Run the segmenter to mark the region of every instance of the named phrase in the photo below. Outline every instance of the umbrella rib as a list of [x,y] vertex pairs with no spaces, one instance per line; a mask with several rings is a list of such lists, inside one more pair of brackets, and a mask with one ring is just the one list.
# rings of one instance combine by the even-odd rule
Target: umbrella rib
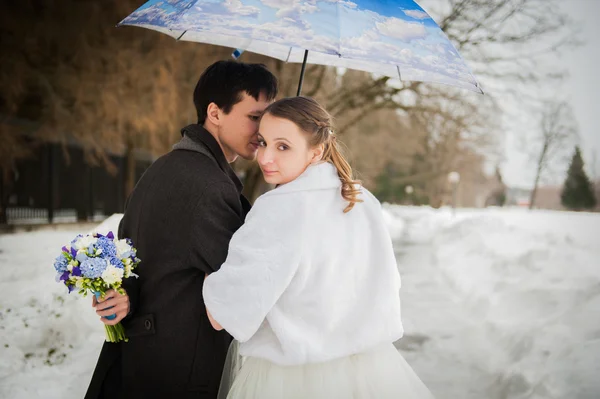
[[401,81],[402,81],[402,79],[400,69],[398,65],[396,65],[398,76]]
[[187,32],[187,30],[185,30],[177,39],[176,37],[176,41],[179,41]]
[[291,55],[292,49],[292,47],[290,46],[287,58],[285,62],[288,63]]

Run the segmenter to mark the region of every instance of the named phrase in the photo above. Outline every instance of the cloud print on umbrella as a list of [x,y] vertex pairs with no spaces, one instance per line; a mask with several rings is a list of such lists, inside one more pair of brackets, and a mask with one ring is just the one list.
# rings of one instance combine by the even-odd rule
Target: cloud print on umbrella
[[477,81],[456,50],[435,22],[413,0],[387,1],[359,0],[314,0],[310,1],[288,0],[199,0],[165,1],[151,0],[122,21],[121,25],[132,25],[155,29],[179,39],[208,42],[252,51],[260,45],[261,53],[292,62],[302,61],[291,55],[305,49],[317,53],[319,63],[372,71],[404,80],[431,81],[456,85],[479,91]]

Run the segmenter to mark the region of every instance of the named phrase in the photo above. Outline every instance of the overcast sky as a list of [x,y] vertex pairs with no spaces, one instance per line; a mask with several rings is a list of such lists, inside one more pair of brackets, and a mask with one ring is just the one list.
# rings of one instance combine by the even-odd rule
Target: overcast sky
[[[588,173],[600,179],[600,110],[600,78],[597,72],[600,67],[600,0],[570,0],[562,3],[565,11],[578,21],[582,29],[581,37],[587,43],[556,60],[568,69],[570,76],[558,93],[571,103],[578,123],[581,146]],[[534,166],[519,136],[524,134],[523,130],[509,124],[507,128],[505,144],[505,159],[502,165],[504,180],[510,185],[528,188],[532,186],[534,174]],[[547,183],[562,184],[568,165],[556,165],[554,174],[548,179]],[[592,168],[592,163],[594,152],[597,158],[594,172]]]

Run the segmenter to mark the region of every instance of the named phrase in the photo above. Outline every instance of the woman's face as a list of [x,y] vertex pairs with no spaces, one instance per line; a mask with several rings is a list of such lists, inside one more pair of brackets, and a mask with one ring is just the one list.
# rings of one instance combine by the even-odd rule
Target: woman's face
[[266,182],[277,185],[285,184],[292,181],[302,174],[310,164],[320,160],[322,153],[321,147],[310,148],[307,135],[295,124],[289,120],[276,117],[266,113],[262,118],[259,127],[258,140],[259,146],[257,159]]

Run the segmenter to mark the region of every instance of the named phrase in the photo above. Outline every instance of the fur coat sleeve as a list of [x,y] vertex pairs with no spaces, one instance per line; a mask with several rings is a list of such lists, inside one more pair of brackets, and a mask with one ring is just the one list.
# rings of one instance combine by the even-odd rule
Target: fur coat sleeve
[[258,329],[269,312],[290,283],[298,268],[302,256],[305,230],[304,208],[300,195],[286,195],[284,199],[277,196],[264,196],[258,199],[246,219],[245,224],[232,236],[226,261],[218,271],[209,275],[204,284],[203,291],[204,300],[207,308],[215,320],[234,337],[241,342],[247,341]]

